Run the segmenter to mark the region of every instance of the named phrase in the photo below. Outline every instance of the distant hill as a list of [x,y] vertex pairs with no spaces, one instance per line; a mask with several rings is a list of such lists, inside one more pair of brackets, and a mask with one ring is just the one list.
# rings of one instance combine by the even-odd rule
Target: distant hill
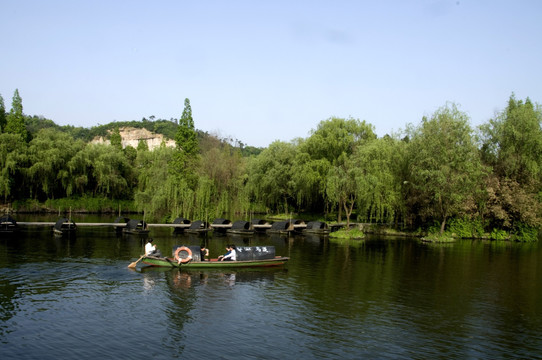
[[[114,122],[89,128],[77,127],[70,125],[60,126],[53,121],[40,116],[25,116],[25,124],[31,136],[44,128],[53,128],[68,133],[76,139],[80,139],[86,142],[100,141],[107,142],[112,130],[117,128],[122,129],[134,129],[127,132],[126,139],[126,143],[137,148],[137,144],[133,145],[135,139],[139,136],[142,138],[148,138],[153,144],[159,140],[158,146],[164,138],[166,142],[174,140],[178,127],[178,119],[172,119],[168,120],[162,119],[155,119],[151,115],[150,119],[144,118],[140,121],[130,121]],[[240,149],[243,156],[247,156],[258,155],[264,149],[246,145],[234,139],[219,139],[220,142],[227,143]],[[196,130],[200,139],[214,136],[200,130]],[[144,128],[149,133],[143,132],[138,134],[135,130]],[[121,137],[123,137],[123,146],[125,146],[124,139],[121,131]],[[149,149],[154,148],[155,144],[149,147]]]
[[[163,142],[168,147],[175,147],[176,145],[175,141],[166,137],[162,134],[156,134],[144,128],[124,127],[119,128],[121,139],[121,143],[123,148],[130,146],[138,149],[139,142],[142,141],[146,142],[149,150],[153,150],[154,148],[159,147]],[[96,136],[90,143],[110,143],[109,134],[106,136]]]

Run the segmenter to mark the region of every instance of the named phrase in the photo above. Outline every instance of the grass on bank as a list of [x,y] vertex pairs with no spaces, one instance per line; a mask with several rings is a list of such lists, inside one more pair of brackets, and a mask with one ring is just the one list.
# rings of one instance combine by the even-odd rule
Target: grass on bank
[[330,233],[329,237],[333,239],[362,239],[366,238],[364,232],[358,229],[341,229],[337,231],[335,231]]

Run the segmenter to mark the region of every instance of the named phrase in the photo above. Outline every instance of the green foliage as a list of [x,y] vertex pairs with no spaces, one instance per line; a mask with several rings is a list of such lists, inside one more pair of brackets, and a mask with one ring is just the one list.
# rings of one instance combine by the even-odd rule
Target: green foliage
[[366,141],[377,138],[372,125],[368,124],[364,121],[360,121],[352,118],[346,119],[332,117],[330,119],[320,122],[317,128],[303,144],[302,151],[308,153],[312,159],[327,159],[332,164],[341,159],[344,159],[353,153],[357,145]]
[[5,131],[6,123],[7,123],[6,110],[3,97],[0,94],[0,133]]
[[484,234],[484,227],[482,221],[479,219],[473,219],[463,218],[459,219],[455,218],[449,222],[447,231],[455,236],[462,238],[481,238]]
[[358,147],[353,155],[353,165],[355,175],[358,211],[362,219],[389,222],[393,221],[396,212],[400,212],[402,199],[401,194],[402,181],[398,181],[398,170],[397,165],[404,161],[397,155],[404,153],[400,151],[401,143],[389,137],[370,141]]
[[188,157],[196,155],[198,152],[198,143],[197,134],[195,130],[194,121],[192,117],[192,112],[189,99],[185,99],[184,108],[175,137],[176,144],[183,152]]
[[68,176],[65,165],[79,151],[84,147],[84,143],[75,141],[69,135],[50,129],[42,129],[29,144],[28,149],[28,157],[29,165],[26,170],[26,174],[29,180],[30,192],[34,198],[41,199],[62,197],[67,195],[63,188],[63,177]]
[[[441,241],[454,237],[483,237],[484,225],[492,230],[492,237],[528,241],[535,239],[542,224],[542,144],[540,132],[541,110],[527,99],[524,103],[511,98],[506,109],[482,129],[479,149],[468,123],[469,118],[451,103],[439,109],[417,127],[411,127],[401,136],[377,138],[371,125],[354,119],[331,118],[321,122],[308,138],[294,140],[288,143],[277,141],[264,149],[252,148],[237,140],[220,138],[195,130],[190,103],[187,98],[181,120],[147,120],[107,124],[88,129],[56,125],[50,120],[35,116],[25,116],[22,111],[22,101],[16,90],[11,111],[5,120],[21,120],[31,135],[25,136],[16,131],[0,132],[0,196],[5,201],[36,209],[46,200],[48,208],[98,211],[104,209],[115,210],[117,201],[127,202],[121,207],[144,212],[148,219],[173,219],[178,216],[204,220],[234,214],[248,218],[256,212],[313,213],[327,221],[333,216],[357,217],[358,221],[376,223],[387,227],[403,223],[413,229],[437,221],[429,230],[431,238]],[[122,150],[119,128],[130,126],[160,133],[176,140],[177,148],[160,147],[150,152],[145,141]],[[85,142],[98,135],[105,136],[110,130],[112,145],[94,145]]]
[[149,150],[148,143],[144,140],[139,140],[138,142],[137,151],[147,151]]
[[447,232],[441,232],[440,229],[437,231],[432,231],[428,232],[428,234],[421,239],[424,241],[438,243],[446,243],[455,242],[456,238],[451,233]]
[[507,231],[499,229],[492,229],[491,233],[490,234],[490,239],[495,240],[508,240],[510,239],[510,235]]
[[487,197],[484,199],[486,215],[496,220],[496,225],[502,227],[513,228],[515,223],[520,222],[539,228],[542,224],[542,208],[540,199],[538,195],[542,186],[542,111],[539,106],[535,106],[528,98],[524,101],[515,99],[513,93],[509,100],[507,108],[499,114],[487,124],[481,127],[482,138],[482,154],[487,163],[493,167],[494,171],[486,180]]
[[542,171],[542,131],[541,127],[542,117],[542,112],[534,106],[528,98],[524,101],[518,100],[512,95],[509,100],[507,108],[502,112],[485,127],[486,140],[484,149],[493,156],[493,163],[497,175],[513,179],[524,185],[533,183],[540,184],[540,175]]
[[540,230],[539,228],[520,223],[517,225],[515,230],[512,235],[511,239],[516,241],[529,242],[533,242],[538,240],[540,235]]
[[0,136],[0,195],[5,202],[22,197],[26,197],[27,194],[24,191],[24,167],[27,161],[27,145],[19,134],[1,133]]
[[[326,195],[330,201],[337,203],[340,211],[344,209],[347,219],[347,228],[350,223],[350,219],[358,195],[356,179],[356,169],[354,163],[351,159],[338,162],[343,164],[334,166],[331,167],[327,176],[326,191]],[[339,211],[339,223],[341,220],[341,214]]]
[[249,162],[247,170],[248,173],[246,186],[248,187],[253,198],[257,202],[261,202],[266,206],[274,210],[285,212],[289,212],[290,204],[295,203],[294,188],[294,183],[292,178],[295,168],[296,147],[292,144],[279,141],[275,141],[256,158],[253,159]]
[[82,197],[77,197],[57,199],[49,199],[45,202],[45,206],[51,211],[68,212],[70,211],[75,212],[108,213],[116,213],[120,210],[125,213],[136,212],[136,208],[132,200],[114,200],[102,197],[90,197],[84,196]]
[[347,229],[341,229],[337,231],[331,232],[329,236],[334,239],[361,239],[365,238],[365,234],[361,230],[355,229],[345,228]]
[[19,134],[23,140],[27,141],[28,135],[25,125],[23,111],[22,99],[19,94],[18,89],[16,89],[14,93],[12,103],[12,107],[7,119],[5,130],[6,133]]
[[122,150],[122,136],[121,138],[119,127],[117,127],[113,129],[110,135],[110,139],[111,145],[119,150]]
[[409,205],[423,209],[421,215],[430,218],[440,219],[441,223],[440,232],[443,234],[447,218],[462,214],[465,204],[470,201],[480,184],[483,172],[483,168],[468,121],[468,116],[464,113],[459,111],[453,103],[436,111],[430,119],[424,118],[418,130],[412,134],[412,139],[408,145],[408,160],[409,177],[408,182],[412,188],[413,195],[409,198],[414,202]]

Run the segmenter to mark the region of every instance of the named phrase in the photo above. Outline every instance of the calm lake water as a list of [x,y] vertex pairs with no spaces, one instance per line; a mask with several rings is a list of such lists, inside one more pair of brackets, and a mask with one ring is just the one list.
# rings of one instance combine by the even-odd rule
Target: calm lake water
[[[277,254],[292,257],[286,268],[234,271],[194,271],[145,268],[130,269],[126,266],[141,255],[143,243],[139,237],[117,237],[111,228],[79,228],[75,237],[54,237],[50,228],[32,227],[10,237],[0,235],[0,352],[3,359],[132,359],[211,358],[234,359],[420,359],[438,358],[475,359],[521,359],[542,357],[542,286],[541,244],[501,243],[462,241],[449,245],[424,244],[415,239],[371,237],[366,240],[337,244],[325,238],[310,236],[283,237],[266,235],[249,238],[222,236],[196,237],[174,236],[169,228],[152,228],[150,235],[163,253],[170,253],[173,245],[207,243],[213,258],[224,252],[225,244],[250,245],[275,245]],[[90,222],[113,222],[113,218],[79,220]]]

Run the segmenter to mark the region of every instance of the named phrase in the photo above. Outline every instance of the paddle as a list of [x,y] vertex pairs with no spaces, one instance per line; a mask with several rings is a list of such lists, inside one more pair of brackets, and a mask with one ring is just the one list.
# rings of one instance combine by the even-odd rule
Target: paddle
[[133,262],[128,265],[129,268],[135,268],[137,264],[145,255],[142,255],[137,261]]

